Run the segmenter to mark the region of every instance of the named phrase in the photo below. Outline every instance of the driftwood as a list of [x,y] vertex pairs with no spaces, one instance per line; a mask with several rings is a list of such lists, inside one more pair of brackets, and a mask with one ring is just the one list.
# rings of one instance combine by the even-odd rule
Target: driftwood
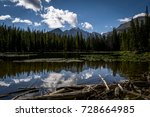
[[103,82],[106,87],[106,90],[109,91],[110,90],[107,84],[107,83],[101,75],[99,75],[99,76]]
[[132,81],[133,85],[140,87],[150,87],[150,82],[146,81],[133,81],[133,83]]
[[[15,92],[8,93],[6,94],[0,95],[0,98],[5,97],[11,95],[16,96],[12,99],[31,100],[74,100],[72,99],[81,100],[95,100],[102,99],[100,100],[111,99],[133,99],[150,99],[150,85],[148,82],[144,81],[130,81],[119,84],[107,84],[107,82],[100,76],[101,79],[103,79],[103,84],[99,85],[85,85],[62,87],[56,89],[56,91],[42,95],[38,96],[31,96],[33,97],[25,96],[28,94],[35,93],[39,91],[39,89],[33,88],[22,89]],[[144,85],[145,84],[147,85]]]
[[118,85],[118,86],[122,92],[124,90],[122,86],[119,84]]
[[[57,100],[61,99],[62,100],[66,100],[80,98],[88,94],[89,92],[75,91],[76,92],[72,92],[59,94],[48,95],[35,97],[31,98],[28,99],[30,100]],[[27,98],[26,100],[28,100]]]
[[25,89],[21,89],[17,91],[7,93],[3,94],[0,94],[0,98],[2,98],[6,97],[10,95],[14,95],[20,93],[24,93],[29,91],[38,90],[37,88],[23,88]]
[[[141,98],[146,100],[149,99],[150,99],[150,96],[141,95],[141,94],[131,91],[126,90],[123,92],[129,95],[135,96],[135,98],[139,97],[137,98],[141,97]],[[133,97],[133,99],[134,99],[134,98]]]
[[12,100],[18,99],[18,98],[27,94],[34,93],[40,91],[37,89],[33,89],[26,91],[14,97]]
[[90,94],[90,90],[85,91],[84,88],[83,89],[78,91],[65,92],[64,93],[65,89],[61,89],[55,92],[51,93],[48,95],[34,97],[30,98],[26,98],[26,100],[59,100],[59,99],[63,100],[63,99],[67,100],[71,99],[82,98],[84,96],[88,96],[86,95]]
[[80,90],[86,87],[83,85],[76,85],[78,86],[73,86],[61,87],[57,88],[56,91],[61,89],[65,89],[63,88],[68,89],[76,90]]

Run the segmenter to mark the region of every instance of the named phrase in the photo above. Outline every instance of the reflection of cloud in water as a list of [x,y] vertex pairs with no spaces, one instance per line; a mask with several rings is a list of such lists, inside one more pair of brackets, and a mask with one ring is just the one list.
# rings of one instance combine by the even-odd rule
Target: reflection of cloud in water
[[102,83],[101,79],[99,77],[99,73],[106,81],[106,82],[111,84],[114,83],[120,82],[126,79],[122,77],[118,74],[117,73],[114,77],[113,74],[113,73],[110,69],[104,68],[99,68],[97,69],[88,69],[83,71],[78,74],[78,76],[77,83],[80,84],[98,84]]
[[2,86],[6,86],[1,84],[3,83],[4,85],[5,83],[11,85],[13,85],[23,83],[32,81],[34,79],[35,80],[41,78],[40,76],[34,75],[34,73],[29,73],[31,74],[25,73],[20,73],[22,74],[18,74],[14,77],[15,76],[10,77],[6,77],[6,78],[0,81],[0,85]]
[[23,82],[30,82],[32,79],[32,77],[28,77],[24,79],[13,79],[13,80],[15,83],[16,84]]
[[7,87],[11,84],[7,83],[3,82],[5,81],[0,81],[0,86],[5,86]]
[[49,90],[54,90],[58,87],[70,86],[80,84],[98,84],[102,83],[101,79],[99,78],[99,74],[105,79],[107,83],[114,83],[122,81],[126,79],[122,77],[118,74],[117,73],[114,77],[112,74],[114,73],[109,69],[106,68],[90,69],[91,68],[81,71],[83,72],[77,73],[72,73],[71,71],[67,71],[63,70],[62,71],[58,73],[54,72],[49,72],[47,71],[35,73],[34,72],[26,73],[22,73],[18,74],[14,77],[6,77],[5,79],[1,79],[0,82],[0,87],[1,85],[0,92],[3,90],[7,90],[5,89],[12,91],[13,89],[16,90],[21,87],[21,88],[24,87],[24,88],[29,87],[36,87],[49,88]]
[[43,82],[42,87],[49,88],[49,87],[53,90],[54,90],[58,87],[61,87],[75,85],[76,84],[75,81],[75,75],[74,74],[70,72],[71,73],[64,71],[59,72],[61,73],[50,73],[48,77],[42,80]]

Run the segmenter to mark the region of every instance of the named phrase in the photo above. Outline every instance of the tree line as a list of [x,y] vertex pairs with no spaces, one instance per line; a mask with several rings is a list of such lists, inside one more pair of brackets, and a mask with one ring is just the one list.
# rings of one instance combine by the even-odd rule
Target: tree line
[[146,7],[145,17],[144,20],[139,21],[138,19],[132,19],[130,25],[131,28],[127,29],[129,30],[125,30],[123,31],[125,32],[121,33],[120,38],[121,41],[120,46],[121,47],[120,50],[135,51],[150,51],[150,18],[149,14],[148,7]]
[[143,51],[149,51],[150,49],[150,19],[148,9],[148,7],[146,7],[146,13],[145,17],[143,21],[139,21],[137,17],[137,19],[132,19],[130,23],[130,28],[126,29],[125,30],[120,32],[116,29],[114,28],[111,34],[107,35],[108,36],[103,35],[99,36],[89,36],[87,39],[83,38],[82,34],[77,33],[77,35],[75,36],[59,35],[49,32],[33,30],[28,29],[26,30],[18,28],[13,26],[14,27],[4,25],[4,24],[0,25],[0,52],[42,52],[63,51],[74,51],[78,52],[87,51]]

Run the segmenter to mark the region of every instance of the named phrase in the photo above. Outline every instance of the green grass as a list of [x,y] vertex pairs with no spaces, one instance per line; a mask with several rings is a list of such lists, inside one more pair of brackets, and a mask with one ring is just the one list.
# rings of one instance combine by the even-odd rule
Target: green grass
[[124,61],[139,62],[150,62],[150,52],[140,53],[126,51],[123,51],[119,52],[109,52],[105,53],[103,52],[98,54],[84,55],[83,54],[82,59],[89,61],[103,61],[107,62],[120,61]]

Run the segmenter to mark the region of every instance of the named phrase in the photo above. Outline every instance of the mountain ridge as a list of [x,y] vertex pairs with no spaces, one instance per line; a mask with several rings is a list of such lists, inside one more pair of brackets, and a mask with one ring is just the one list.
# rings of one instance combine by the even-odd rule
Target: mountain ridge
[[[64,36],[65,35],[69,36],[73,36],[73,37],[77,36],[78,33],[79,35],[82,34],[82,36],[85,40],[86,39],[89,37],[102,37],[100,36],[105,35],[106,36],[111,34],[112,32],[112,31],[104,33],[105,34],[101,34],[97,32],[91,32],[91,33],[82,29],[78,28],[80,27],[74,27],[76,28],[72,28],[68,30],[63,31],[59,28],[55,29],[49,32]],[[121,32],[129,28],[130,28],[130,24],[131,20],[129,21],[121,24],[117,27],[116,28],[117,32]],[[144,19],[145,17],[144,16],[140,16],[138,17],[133,19],[135,23],[138,18],[139,24],[140,22],[146,20]]]
[[64,36],[65,35],[69,36],[73,36],[74,37],[78,35],[83,35],[81,36],[85,39],[89,37],[101,36],[101,34],[96,32],[92,32],[92,33],[89,32],[79,28],[80,27],[74,27],[76,28],[72,28],[69,30],[62,31],[62,30],[58,28],[51,31],[49,32],[56,34]]
[[[121,24],[116,28],[119,32],[120,31],[130,28],[130,24],[131,20],[129,21]],[[137,18],[138,20],[140,25],[141,21],[145,22],[143,21],[145,21],[145,17],[143,16],[139,16],[141,17],[138,17],[132,20],[136,23]]]

